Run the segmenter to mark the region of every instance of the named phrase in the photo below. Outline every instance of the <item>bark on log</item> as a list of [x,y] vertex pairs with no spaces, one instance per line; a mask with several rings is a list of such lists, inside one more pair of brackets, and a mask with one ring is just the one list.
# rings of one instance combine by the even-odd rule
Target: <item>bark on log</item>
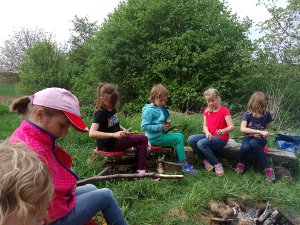
[[147,173],[143,174],[118,174],[102,176],[96,176],[82,180],[76,182],[77,186],[83,185],[88,183],[92,183],[98,181],[108,180],[113,179],[126,179],[143,178],[147,177],[152,178],[173,179],[181,179],[185,176],[183,175],[171,175],[152,173]]

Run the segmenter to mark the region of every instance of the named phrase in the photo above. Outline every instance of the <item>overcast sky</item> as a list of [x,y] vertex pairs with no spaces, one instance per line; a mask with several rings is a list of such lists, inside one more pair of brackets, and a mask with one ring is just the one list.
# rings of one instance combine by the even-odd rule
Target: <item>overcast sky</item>
[[[69,39],[70,31],[75,14],[80,18],[87,16],[90,22],[98,21],[99,26],[107,16],[109,12],[112,12],[119,4],[120,0],[40,0],[1,0],[0,25],[0,46],[3,46],[3,41],[9,39],[9,36],[13,34],[14,31],[18,31],[22,28],[27,28],[31,29],[40,28],[47,32],[51,32],[55,36],[55,40],[60,43],[64,43]],[[237,14],[241,19],[247,16],[255,22],[263,21],[269,18],[270,16],[266,9],[261,6],[256,6],[257,0],[228,0],[229,5],[233,12]],[[249,36],[252,40],[258,36],[258,32],[255,32]],[[287,0],[279,0],[281,7],[286,5]]]

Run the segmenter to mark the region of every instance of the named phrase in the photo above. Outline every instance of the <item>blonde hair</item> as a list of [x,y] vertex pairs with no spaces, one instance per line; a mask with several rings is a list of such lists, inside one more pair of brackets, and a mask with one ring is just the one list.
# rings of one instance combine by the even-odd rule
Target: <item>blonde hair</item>
[[94,110],[94,113],[100,109],[103,105],[103,99],[104,99],[108,100],[111,104],[111,105],[113,109],[116,105],[119,99],[119,94],[118,94],[116,86],[112,84],[106,83],[99,83],[97,90],[97,98]]
[[39,160],[34,152],[26,149],[24,145],[18,144],[10,145],[6,143],[2,143],[0,146],[0,218],[0,224],[4,224],[9,217],[16,215],[19,221],[24,225],[31,224],[34,217],[38,215],[47,220],[48,219],[47,208],[52,196],[54,189],[50,173],[45,165]]
[[[206,90],[206,92],[205,90],[203,94],[204,98],[213,96],[218,98],[218,101],[220,105],[221,103],[221,99],[220,94],[218,90],[213,88],[210,88]],[[207,110],[210,114],[211,112],[212,114],[213,110],[211,107],[207,106]]]
[[59,110],[50,108],[48,107],[36,105],[32,105],[31,102],[30,96],[23,96],[25,97],[21,97],[13,101],[9,108],[10,112],[16,112],[19,114],[26,116],[32,115],[38,108],[43,108],[45,112],[45,114],[49,116],[53,116],[63,114],[63,112]]
[[263,92],[255,91],[251,96],[248,102],[247,107],[248,111],[254,115],[255,116],[260,116],[258,117],[264,116],[267,110],[268,100],[268,96]]
[[157,84],[153,86],[150,93],[150,101],[153,102],[157,98],[167,97],[169,94],[168,90],[161,84]]

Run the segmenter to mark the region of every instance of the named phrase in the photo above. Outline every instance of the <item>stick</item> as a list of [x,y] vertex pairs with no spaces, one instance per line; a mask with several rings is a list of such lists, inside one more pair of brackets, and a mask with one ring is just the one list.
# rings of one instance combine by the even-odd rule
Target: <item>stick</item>
[[93,177],[78,181],[76,182],[77,186],[83,185],[88,183],[92,183],[96,181],[99,181],[113,179],[125,179],[142,178],[147,177],[154,178],[173,179],[181,179],[185,176],[183,175],[170,175],[162,174],[150,173],[146,173],[144,174],[118,174],[102,176],[93,176]]
[[111,170],[111,166],[105,168],[96,176],[103,176],[110,168]]
[[[246,135],[234,137],[230,137],[230,139],[241,139],[247,137],[253,137],[256,135],[254,134],[248,134],[250,135]],[[269,133],[269,136],[277,135],[275,133]],[[259,136],[261,136],[260,134]]]

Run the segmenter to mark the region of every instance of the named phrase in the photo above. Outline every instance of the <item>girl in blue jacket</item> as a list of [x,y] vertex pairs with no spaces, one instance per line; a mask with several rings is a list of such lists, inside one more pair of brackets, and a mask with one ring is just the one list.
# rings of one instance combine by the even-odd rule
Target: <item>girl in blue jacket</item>
[[184,137],[181,133],[165,132],[170,128],[171,122],[169,119],[169,113],[165,107],[168,95],[169,94],[166,88],[161,84],[157,84],[152,87],[150,95],[150,99],[151,103],[144,106],[142,110],[142,121],[141,126],[145,133],[151,145],[162,146],[168,147],[171,146],[175,149],[178,159],[178,161],[182,163],[182,170],[193,174],[198,172],[193,167],[186,162],[186,155],[184,149]]

